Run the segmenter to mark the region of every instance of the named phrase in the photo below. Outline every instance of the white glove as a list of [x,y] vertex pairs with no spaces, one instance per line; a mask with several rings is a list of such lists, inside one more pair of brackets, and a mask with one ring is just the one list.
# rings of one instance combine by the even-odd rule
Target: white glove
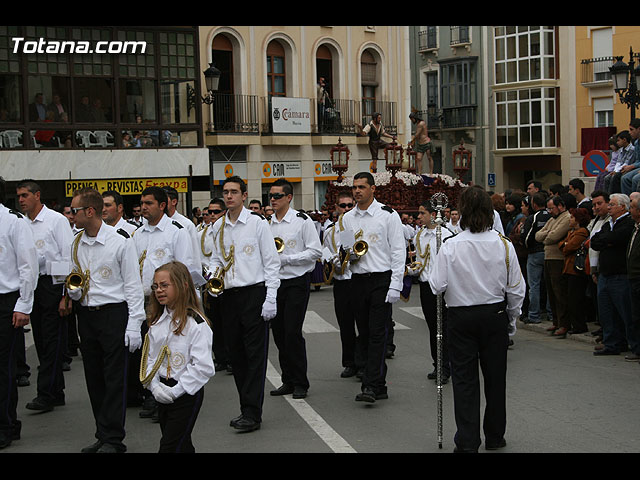
[[77,288],[75,289],[67,289],[67,293],[69,297],[71,300],[78,301],[81,299],[82,295],[82,288]]
[[125,332],[125,344],[129,349],[130,352],[133,353],[142,346],[142,339],[140,330],[133,330],[127,329]]
[[265,321],[269,321],[275,317],[277,312],[277,305],[275,301],[267,299],[263,304],[262,309],[261,315]]
[[398,301],[400,297],[400,291],[396,290],[392,288],[389,288],[385,301],[387,303],[393,304],[394,303]]
[[170,404],[174,402],[174,397],[171,391],[171,388],[164,384],[160,383],[153,389],[152,394],[157,402],[164,404]]

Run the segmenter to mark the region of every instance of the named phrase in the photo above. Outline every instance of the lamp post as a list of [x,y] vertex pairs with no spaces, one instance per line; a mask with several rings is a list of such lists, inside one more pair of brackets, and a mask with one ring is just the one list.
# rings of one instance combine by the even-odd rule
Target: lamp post
[[406,150],[406,154],[408,163],[407,170],[408,173],[416,174],[417,172],[416,167],[416,163],[417,151],[413,150],[413,148],[409,144]]
[[391,172],[394,177],[396,172],[402,170],[403,154],[403,148],[401,144],[397,144],[395,139],[384,148],[385,164],[386,169]]
[[630,49],[630,60],[628,66],[623,60],[622,56],[615,57],[617,61],[609,69],[611,73],[614,85],[614,89],[620,98],[621,103],[626,104],[631,113],[631,121],[635,118],[636,107],[640,104],[640,94],[638,90],[637,77],[640,76],[640,64],[635,68],[634,54],[631,46]]
[[203,103],[210,105],[214,102],[214,92],[218,90],[221,71],[215,67],[214,63],[210,63],[208,68],[203,72],[205,77],[205,85],[207,89],[207,95],[202,98]]
[[453,151],[453,168],[461,182],[464,176],[469,169],[470,168],[472,153],[464,148],[463,140],[461,140],[459,147]]
[[348,161],[350,156],[350,152],[349,148],[341,143],[341,137],[338,142],[335,146],[331,148],[330,153],[331,162],[332,166],[332,170],[338,174],[337,182],[340,183],[343,179],[343,175],[348,169]]

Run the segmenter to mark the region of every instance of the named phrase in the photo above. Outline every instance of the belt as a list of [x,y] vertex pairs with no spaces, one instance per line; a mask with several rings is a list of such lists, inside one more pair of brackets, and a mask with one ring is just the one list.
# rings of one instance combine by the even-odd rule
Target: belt
[[225,288],[223,292],[223,293],[230,292],[240,292],[244,290],[249,289],[260,287],[264,287],[265,286],[265,282],[261,282],[256,284],[246,286],[238,287]]
[[389,269],[388,271],[382,272],[377,272],[357,273],[352,273],[352,278],[364,278],[384,276],[388,275],[392,272]]
[[169,378],[159,377],[160,382],[170,387],[177,385],[177,380],[173,378]]
[[80,305],[79,304],[80,308],[85,309],[89,311],[100,311],[109,309],[119,307],[123,305],[126,305],[126,302],[121,302],[119,303],[113,303],[95,306],[84,306]]

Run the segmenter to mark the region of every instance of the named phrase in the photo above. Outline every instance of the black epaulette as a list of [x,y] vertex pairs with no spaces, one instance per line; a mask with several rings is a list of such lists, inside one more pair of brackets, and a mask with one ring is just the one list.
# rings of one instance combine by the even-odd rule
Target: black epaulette
[[130,238],[130,236],[124,229],[120,228],[117,231],[119,234],[126,238]]
[[393,208],[390,207],[386,205],[383,205],[381,208],[386,211],[390,213],[392,213],[394,212]]
[[75,233],[74,236],[78,236],[77,235],[82,233],[83,231],[84,233],[84,229],[81,229]]
[[458,233],[456,233],[452,234],[452,235],[442,239],[442,243],[443,243],[452,238],[458,235]]
[[199,313],[192,309],[188,309],[188,314],[195,320],[197,324],[202,324],[200,323],[206,322],[206,319]]
[[174,220],[171,222],[177,227],[181,229],[184,228],[180,223]]
[[299,211],[296,216],[303,218],[305,220],[307,220],[309,217],[304,213]]
[[15,215],[19,218],[23,218],[23,215],[20,213],[14,210],[10,209],[9,211],[10,213]]
[[328,230],[336,225],[335,223],[336,222],[332,223],[326,227],[325,231]]
[[265,217],[261,214],[257,212],[253,211],[251,211],[251,214],[259,216],[261,219],[265,220]]

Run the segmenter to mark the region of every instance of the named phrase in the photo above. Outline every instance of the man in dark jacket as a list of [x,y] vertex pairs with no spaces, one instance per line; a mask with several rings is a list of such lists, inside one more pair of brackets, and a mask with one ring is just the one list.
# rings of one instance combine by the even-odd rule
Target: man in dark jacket
[[630,209],[630,213],[635,223],[633,232],[626,252],[627,264],[627,271],[631,292],[631,320],[633,325],[640,325],[640,232],[640,194],[636,193],[632,197]]
[[611,194],[609,204],[610,221],[602,226],[601,230],[591,238],[591,248],[600,252],[599,256],[598,297],[599,319],[603,330],[603,349],[594,351],[594,355],[616,355],[630,347],[632,354],[624,358],[630,361],[640,360],[640,338],[638,324],[632,322],[631,307],[632,302],[630,285],[627,275],[627,248],[635,226],[635,222],[629,214],[630,201],[628,196],[623,194]]
[[534,213],[528,216],[523,226],[522,237],[526,246],[528,251],[526,272],[527,270],[527,282],[529,289],[529,304],[528,317],[521,319],[525,323],[541,323],[542,298],[546,299],[546,295],[542,295],[544,287],[544,262],[545,256],[543,243],[536,241],[535,236],[536,232],[540,230],[549,219],[551,215],[546,211],[547,196],[543,193],[539,192],[532,195],[531,200],[531,206]]

